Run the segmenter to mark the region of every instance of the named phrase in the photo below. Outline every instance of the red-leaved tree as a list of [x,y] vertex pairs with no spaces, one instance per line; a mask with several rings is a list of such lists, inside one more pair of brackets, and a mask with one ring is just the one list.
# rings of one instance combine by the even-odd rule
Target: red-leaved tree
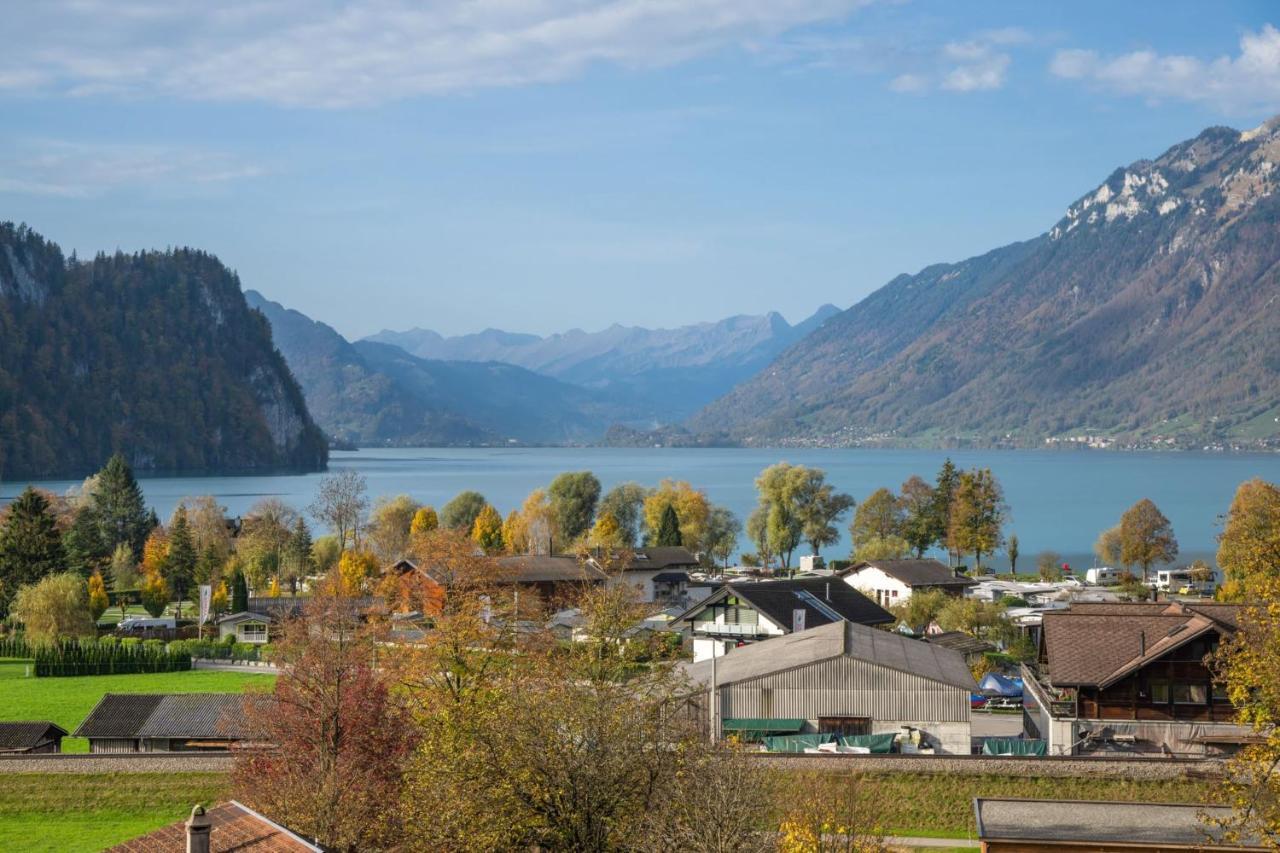
[[334,851],[378,850],[395,846],[402,835],[397,816],[406,761],[416,747],[417,737],[410,713],[389,686],[379,666],[376,628],[366,623],[350,598],[320,594],[307,607],[302,617],[288,621],[274,651],[281,673],[269,701],[246,701],[245,713],[254,744],[239,752],[232,777],[237,798],[274,820]]

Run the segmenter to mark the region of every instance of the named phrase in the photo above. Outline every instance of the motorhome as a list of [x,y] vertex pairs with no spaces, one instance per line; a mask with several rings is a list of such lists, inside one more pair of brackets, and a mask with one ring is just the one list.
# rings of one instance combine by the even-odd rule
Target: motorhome
[[142,634],[153,631],[162,630],[176,630],[176,619],[172,617],[153,618],[143,617],[126,617],[117,624],[116,633],[121,634]]
[[1108,567],[1095,567],[1087,570],[1086,575],[1086,582],[1091,585],[1112,585],[1120,583],[1123,572],[1119,569]]

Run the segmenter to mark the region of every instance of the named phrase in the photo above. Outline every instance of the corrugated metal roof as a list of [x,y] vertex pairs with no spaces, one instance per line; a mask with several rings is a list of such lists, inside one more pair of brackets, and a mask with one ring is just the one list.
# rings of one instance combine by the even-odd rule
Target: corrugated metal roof
[[979,840],[985,841],[1051,841],[1099,844],[1121,843],[1142,847],[1169,845],[1188,850],[1219,849],[1263,849],[1255,838],[1237,844],[1222,843],[1222,831],[1202,822],[1201,815],[1219,819],[1231,817],[1230,807],[1198,804],[1185,804],[977,798],[974,803]]
[[47,740],[67,736],[67,732],[59,726],[49,721],[17,721],[13,722],[0,722],[0,750],[8,750],[34,747]]
[[247,697],[243,694],[205,693],[183,694],[106,694],[76,731],[74,736],[90,738],[214,738],[242,739],[247,736],[244,720],[244,701],[268,701],[267,697]]
[[[977,690],[977,685],[962,656],[953,650],[850,622],[831,624],[743,646],[716,660],[716,677],[719,685],[723,686],[842,656],[894,669],[932,681],[969,690]],[[710,685],[712,660],[683,665],[684,672],[696,684]]]
[[136,733],[144,724],[163,698],[163,694],[123,694],[107,693],[98,703],[73,734],[77,737],[96,738],[137,738]]

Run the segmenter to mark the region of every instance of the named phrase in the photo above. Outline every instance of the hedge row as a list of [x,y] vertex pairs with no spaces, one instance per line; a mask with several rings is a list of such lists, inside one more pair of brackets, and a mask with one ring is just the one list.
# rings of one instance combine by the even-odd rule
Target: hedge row
[[158,642],[128,643],[106,643],[90,641],[64,640],[34,648],[35,676],[42,677],[151,673],[183,671],[192,669],[191,655],[183,650],[170,651]]
[[31,657],[31,648],[22,637],[18,636],[0,638],[0,658],[27,658]]
[[169,651],[180,651],[198,659],[250,661],[270,660],[272,650],[270,644],[256,644],[235,642],[233,636],[229,635],[221,640],[206,640],[196,639],[171,641],[168,645]]

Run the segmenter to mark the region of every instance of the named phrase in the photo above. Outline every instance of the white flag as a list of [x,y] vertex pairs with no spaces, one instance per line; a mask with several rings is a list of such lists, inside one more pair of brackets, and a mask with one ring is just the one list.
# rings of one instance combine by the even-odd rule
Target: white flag
[[202,625],[208,621],[210,613],[211,599],[211,585],[199,585],[199,624]]

